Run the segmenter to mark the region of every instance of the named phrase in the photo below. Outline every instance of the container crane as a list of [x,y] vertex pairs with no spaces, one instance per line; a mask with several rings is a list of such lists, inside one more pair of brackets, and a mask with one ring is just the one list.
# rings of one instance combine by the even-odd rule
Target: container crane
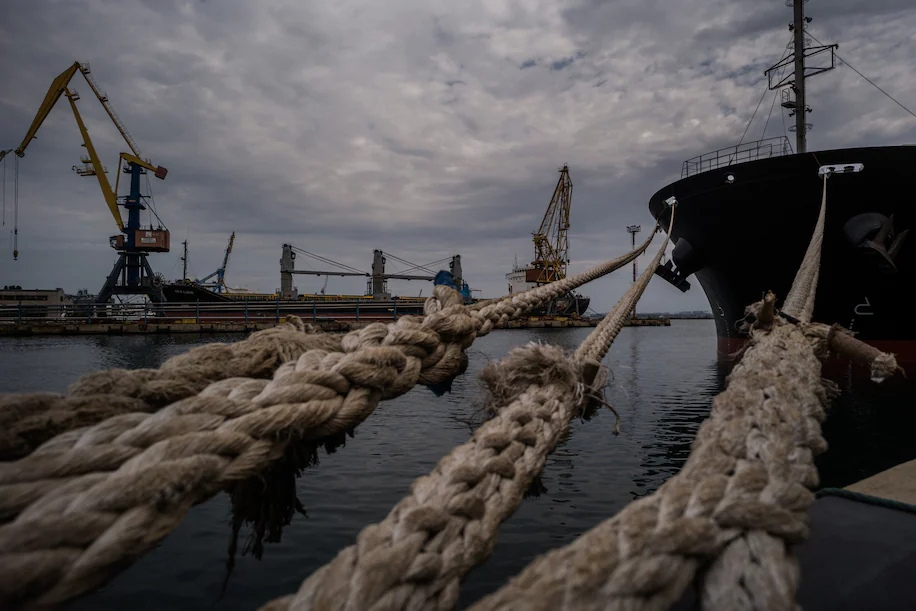
[[[233,231],[230,237],[228,245],[225,252],[221,267],[214,272],[194,283],[212,290],[219,293],[229,290],[225,282],[225,273],[234,242],[235,232]],[[215,277],[216,281],[212,283],[207,282]]]
[[[62,95],[67,98],[76,121],[87,153],[80,158],[82,165],[71,168],[80,176],[96,176],[106,203],[121,234],[109,237],[109,245],[118,251],[118,259],[96,299],[96,303],[107,303],[113,295],[144,294],[156,303],[164,301],[160,280],[153,272],[147,258],[150,252],[169,252],[169,231],[163,227],[141,227],[140,212],[146,209],[143,201],[148,197],[140,194],[140,177],[148,172],[160,179],[165,179],[168,169],[153,164],[147,159],[142,158],[138,146],[111,105],[106,94],[97,85],[91,76],[89,64],[75,62],[54,79],[26,135],[14,153],[19,157],[23,157],[27,148],[36,135],[39,128]],[[78,93],[69,87],[70,80],[78,73],[82,75],[125,141],[130,151],[119,154],[115,185],[113,189],[107,177],[107,170],[101,163],[76,104],[80,97]],[[129,195],[118,197],[118,190],[122,164],[124,173],[130,175]],[[127,211],[127,225],[123,222],[119,206],[123,206]]]

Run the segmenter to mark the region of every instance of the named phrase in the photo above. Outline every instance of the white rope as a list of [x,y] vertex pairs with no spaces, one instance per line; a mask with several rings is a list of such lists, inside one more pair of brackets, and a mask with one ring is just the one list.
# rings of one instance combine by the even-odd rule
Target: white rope
[[804,257],[795,277],[790,291],[783,306],[782,311],[800,321],[805,322],[811,322],[819,275],[822,243],[823,242],[826,210],[827,182],[829,173],[825,173],[823,177],[822,199],[818,218],[810,241]]

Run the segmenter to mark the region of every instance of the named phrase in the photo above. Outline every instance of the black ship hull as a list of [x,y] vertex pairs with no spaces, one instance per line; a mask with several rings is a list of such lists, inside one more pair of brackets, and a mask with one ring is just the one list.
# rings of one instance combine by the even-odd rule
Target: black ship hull
[[422,315],[425,299],[413,297],[383,299],[314,295],[301,297],[297,299],[278,299],[276,295],[229,293],[217,293],[192,284],[172,283],[162,287],[166,302],[161,309],[161,317],[173,319],[199,319],[244,322],[281,318],[286,315],[295,315],[307,320],[331,320],[345,322],[391,321],[406,315]]
[[704,291],[715,319],[720,355],[732,355],[746,340],[739,330],[747,305],[760,299],[770,289],[781,300],[786,297],[809,242],[819,211],[824,184],[817,169],[828,164],[865,164],[862,172],[835,174],[827,180],[827,212],[820,271],[813,319],[818,322],[839,324],[855,332],[858,338],[894,354],[909,370],[916,362],[916,324],[906,292],[916,281],[916,233],[907,231],[913,227],[912,177],[916,163],[916,145],[831,150],[762,159],[720,167],[689,176],[662,188],[649,200],[650,213],[667,228],[666,198],[677,198],[674,228],[669,237],[675,245],[672,261],[684,276],[694,274]]
[[571,292],[564,296],[556,299],[550,302],[544,306],[536,309],[529,314],[532,316],[557,316],[561,317],[578,316],[584,315],[588,308],[590,303],[590,298]]

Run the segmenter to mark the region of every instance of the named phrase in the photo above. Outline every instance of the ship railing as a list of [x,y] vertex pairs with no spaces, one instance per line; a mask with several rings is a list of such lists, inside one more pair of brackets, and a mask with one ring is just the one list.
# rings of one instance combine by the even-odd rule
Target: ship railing
[[243,299],[227,302],[212,302],[96,304],[90,303],[35,305],[25,301],[0,304],[0,326],[21,325],[41,326],[45,325],[140,324],[166,324],[171,325],[217,323],[279,323],[289,314],[294,314],[306,321],[319,322],[353,322],[392,321],[403,315],[421,313],[423,301],[412,298],[396,298],[380,303],[368,298],[351,302],[342,308],[341,304],[316,300],[285,301],[281,300]]
[[683,163],[681,177],[683,178],[716,169],[750,161],[788,155],[793,153],[790,141],[786,136],[780,136],[744,143],[703,154],[689,159]]

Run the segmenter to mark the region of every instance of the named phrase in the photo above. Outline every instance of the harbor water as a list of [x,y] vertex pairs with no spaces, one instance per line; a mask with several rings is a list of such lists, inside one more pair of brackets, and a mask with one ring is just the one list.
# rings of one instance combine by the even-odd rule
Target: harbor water
[[[498,330],[476,341],[469,351],[470,367],[442,397],[420,386],[400,398],[385,402],[332,453],[319,448],[315,465],[293,460],[235,494],[223,493],[192,509],[178,529],[103,588],[67,606],[71,609],[254,609],[277,596],[294,593],[301,581],[351,543],[365,525],[383,519],[416,477],[428,473],[443,455],[468,439],[475,422],[480,421],[481,393],[477,375],[487,363],[531,340],[575,348],[592,329]],[[700,422],[707,416],[711,399],[723,388],[728,365],[716,361],[713,320],[672,320],[671,327],[624,327],[605,359],[613,375],[606,396],[621,416],[621,435],[613,436],[614,415],[604,409],[588,420],[574,420],[568,437],[547,460],[539,494],[530,495],[501,529],[492,558],[472,572],[462,586],[461,607],[498,588],[542,552],[568,543],[633,500],[652,492],[683,465]],[[818,459],[822,486],[843,486],[916,456],[912,435],[916,421],[909,387],[899,382],[877,386],[850,374],[838,378],[844,394],[834,403],[824,429],[830,449]],[[0,341],[0,391],[5,392],[63,391],[81,375],[101,369],[155,367],[169,357],[210,341],[238,341],[242,336],[151,336],[7,338]]]

